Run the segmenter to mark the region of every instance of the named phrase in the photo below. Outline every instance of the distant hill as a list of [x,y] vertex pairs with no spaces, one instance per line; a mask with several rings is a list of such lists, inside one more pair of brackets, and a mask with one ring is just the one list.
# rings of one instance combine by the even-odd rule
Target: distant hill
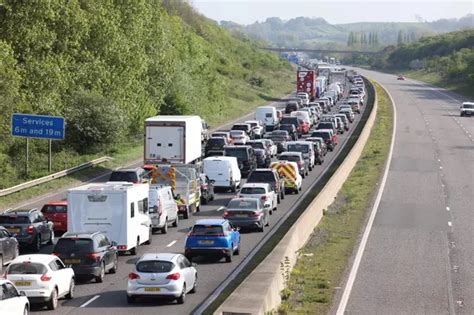
[[422,37],[432,35],[454,31],[474,28],[474,15],[470,14],[458,19],[442,19],[431,22],[416,22],[412,23],[396,22],[365,22],[342,24],[331,24],[322,18],[313,18],[299,17],[285,21],[277,17],[272,17],[267,19],[263,22],[258,22],[248,25],[240,25],[236,23],[228,21],[221,21],[220,23],[223,27],[231,30],[244,32],[255,38],[266,41],[272,45],[280,47],[320,46],[330,42],[340,45],[346,45],[351,32],[358,33],[377,33],[379,45],[384,46],[397,43],[400,32],[412,41]]

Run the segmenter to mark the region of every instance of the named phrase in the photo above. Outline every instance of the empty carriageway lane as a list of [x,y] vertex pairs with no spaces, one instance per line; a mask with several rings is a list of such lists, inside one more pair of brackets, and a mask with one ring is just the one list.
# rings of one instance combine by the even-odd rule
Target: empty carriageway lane
[[[187,295],[185,304],[179,306],[174,302],[158,301],[153,299],[140,301],[132,305],[127,304],[125,292],[128,274],[132,269],[137,258],[141,255],[148,252],[183,252],[186,234],[196,220],[204,218],[213,218],[222,217],[222,211],[216,211],[219,207],[227,204],[235,195],[229,192],[218,192],[215,200],[208,205],[202,206],[201,212],[193,214],[188,220],[180,220],[179,228],[170,228],[168,234],[154,234],[152,245],[142,246],[139,250],[139,256],[120,256],[118,273],[106,275],[104,283],[97,283],[79,282],[76,288],[76,297],[72,300],[61,300],[59,308],[53,312],[47,311],[48,314],[126,314],[132,312],[143,314],[156,314],[156,312],[171,314],[189,314],[197,306],[218,286],[251,251],[257,244],[295,203],[303,193],[296,195],[287,195],[278,206],[278,210],[270,217],[270,225],[263,233],[255,232],[242,232],[241,255],[233,257],[232,263],[225,263],[224,260],[218,261],[196,259],[199,281],[197,293]],[[351,125],[350,131],[339,137],[339,144],[333,152],[328,153],[322,166],[316,166],[303,181],[303,192],[307,190],[318,178],[340,151],[346,140],[360,119],[360,115],[357,115],[356,122]],[[35,309],[37,313],[42,313],[43,309]],[[45,247],[45,253],[52,249]]]
[[397,113],[397,128],[392,159],[385,188],[378,209],[346,307],[338,309],[348,314],[474,314],[472,298],[474,294],[474,256],[473,251],[474,221],[472,188],[474,184],[474,142],[472,138],[474,120],[467,117],[459,117],[459,106],[464,99],[460,96],[413,80],[397,81],[393,75],[361,70],[362,73],[384,85],[393,97]]

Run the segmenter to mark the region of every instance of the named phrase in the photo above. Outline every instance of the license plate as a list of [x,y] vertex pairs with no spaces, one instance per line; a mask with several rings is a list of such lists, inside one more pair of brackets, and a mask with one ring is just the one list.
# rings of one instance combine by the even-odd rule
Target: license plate
[[31,281],[15,281],[15,285],[18,286],[31,286]]
[[18,228],[7,228],[7,230],[11,233],[19,233],[20,231],[20,229]]
[[159,292],[160,290],[160,288],[152,287],[151,287],[144,288],[144,291],[147,292]]
[[53,225],[58,227],[63,225],[62,224],[61,222],[60,222],[54,222]]
[[245,214],[236,214],[235,217],[240,218],[246,218],[249,216]]
[[65,258],[64,263],[69,264],[78,264],[82,261],[79,259],[66,259]]
[[210,244],[212,244],[215,242],[212,240],[202,240],[197,242],[200,244],[206,245]]

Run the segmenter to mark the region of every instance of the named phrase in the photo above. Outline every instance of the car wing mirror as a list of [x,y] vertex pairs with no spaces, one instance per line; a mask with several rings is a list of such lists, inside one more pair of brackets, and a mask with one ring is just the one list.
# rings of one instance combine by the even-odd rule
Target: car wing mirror
[[192,261],[191,266],[196,267],[197,267],[197,263],[193,262]]
[[236,231],[240,231],[240,227],[235,227],[234,230]]
[[19,294],[21,296],[25,296],[26,298],[26,294],[25,291],[20,291]]
[[111,246],[116,247],[118,245],[116,241],[112,241],[111,244]]

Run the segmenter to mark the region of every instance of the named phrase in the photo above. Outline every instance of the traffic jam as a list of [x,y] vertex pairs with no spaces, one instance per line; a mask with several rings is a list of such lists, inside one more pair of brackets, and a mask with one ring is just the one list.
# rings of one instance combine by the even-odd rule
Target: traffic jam
[[[324,165],[326,155],[341,145],[339,136],[350,131],[366,100],[364,80],[354,72],[339,68],[325,68],[321,65],[318,70],[299,69],[296,74],[297,90],[293,98],[285,100],[284,106],[261,106],[256,109],[253,119],[236,123],[228,130],[210,131],[205,121],[198,116],[157,116],[146,119],[145,126],[143,167],[115,169],[106,182],[92,182],[67,190],[67,199],[49,201],[41,208],[9,209],[0,214],[0,268],[3,267],[0,282],[4,295],[19,293],[15,303],[10,299],[12,314],[22,314],[31,307],[53,310],[59,307],[58,299],[74,299],[76,282],[101,283],[111,274],[117,273],[121,256],[136,257],[132,265],[126,265],[128,277],[123,284],[123,297],[130,305],[142,299],[163,299],[179,304],[185,303],[186,295],[197,292],[200,263],[232,263],[235,256],[240,254],[248,236],[271,228],[272,218],[285,198],[298,198],[305,180],[315,180],[314,170]],[[184,246],[168,252],[147,251],[147,245],[160,241],[160,234],[168,234],[193,217],[195,221],[185,232]],[[216,216],[200,216],[203,205],[214,209]],[[225,205],[217,203],[219,195],[227,197]],[[43,249],[48,246],[52,249],[46,254]]]

